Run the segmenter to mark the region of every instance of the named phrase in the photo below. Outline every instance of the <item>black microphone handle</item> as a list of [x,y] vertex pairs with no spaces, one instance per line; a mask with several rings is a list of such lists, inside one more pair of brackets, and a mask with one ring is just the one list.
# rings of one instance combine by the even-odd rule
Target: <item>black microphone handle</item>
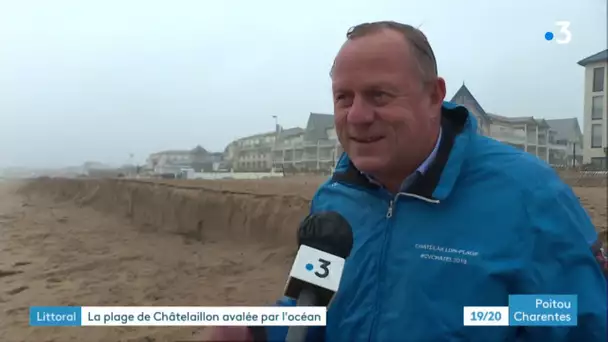
[[[313,290],[309,286],[305,286],[301,291],[296,304],[297,307],[316,306],[317,297]],[[308,330],[308,326],[292,326],[289,327],[285,342],[305,342]]]

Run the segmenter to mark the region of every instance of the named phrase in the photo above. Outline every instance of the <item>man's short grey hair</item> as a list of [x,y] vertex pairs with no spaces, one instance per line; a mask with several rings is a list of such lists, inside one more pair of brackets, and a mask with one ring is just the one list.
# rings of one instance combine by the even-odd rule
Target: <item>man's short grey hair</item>
[[[351,40],[384,30],[391,30],[400,33],[413,49],[411,49],[424,82],[431,82],[438,77],[436,58],[433,51],[426,37],[423,32],[413,26],[392,21],[377,21],[379,22],[363,23],[352,27],[347,31],[346,38]],[[332,70],[333,73],[333,65]]]

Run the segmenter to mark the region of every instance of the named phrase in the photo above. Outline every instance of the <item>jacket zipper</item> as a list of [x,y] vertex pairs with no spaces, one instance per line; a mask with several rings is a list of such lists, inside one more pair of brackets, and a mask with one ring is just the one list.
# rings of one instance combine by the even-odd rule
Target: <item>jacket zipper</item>
[[[398,193],[389,201],[388,208],[385,216],[387,221],[387,225],[384,234],[385,234],[380,257],[378,271],[378,284],[381,284],[385,275],[385,262],[387,251],[387,247],[391,233],[391,223],[392,223],[391,219],[393,216],[395,206],[399,196],[402,194]],[[373,318],[372,326],[370,330],[370,336],[369,340],[374,342],[377,334],[377,328],[379,317],[381,310],[381,302],[382,300],[380,292],[380,285],[376,285],[378,286],[377,290],[375,307],[375,311]]]
[[389,202],[389,206],[386,214],[386,218],[389,219],[391,218],[393,214],[394,202],[395,201],[394,199]]
[[[378,284],[384,277],[384,268],[386,256],[387,244],[388,244],[391,226],[391,219],[394,213],[394,209],[399,196],[413,197],[428,203],[440,204],[440,200],[431,199],[421,196],[404,192],[400,192],[393,196],[389,201],[387,211],[385,216],[387,221],[387,225],[384,238],[380,259],[380,264],[378,268]],[[372,323],[369,336],[369,341],[374,341],[373,337],[377,335],[378,316],[380,313],[380,302],[381,302],[379,285],[378,285],[375,304],[375,312],[372,317]],[[340,182],[336,182],[344,186],[363,191],[373,196],[385,198],[387,196],[381,196],[365,188]]]

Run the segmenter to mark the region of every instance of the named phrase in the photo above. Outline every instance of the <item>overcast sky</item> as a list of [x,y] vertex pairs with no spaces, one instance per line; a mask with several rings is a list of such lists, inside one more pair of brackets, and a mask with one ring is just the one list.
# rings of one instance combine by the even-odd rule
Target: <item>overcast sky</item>
[[[46,1],[0,0],[0,166],[55,166],[78,165],[87,160],[121,164],[133,153],[140,163],[151,153],[159,150],[192,148],[198,144],[210,150],[221,151],[232,139],[274,129],[274,114],[284,127],[304,126],[310,112],[332,113],[332,106],[328,70],[349,26],[368,21],[393,20],[420,26],[431,42],[438,60],[439,73],[448,81],[448,100],[464,82],[487,111],[506,116],[530,116],[550,118],[582,117],[583,69],[576,62],[607,47],[606,0],[522,0],[500,1],[474,0],[366,0],[313,0],[297,2],[280,0],[172,1],[102,0]],[[572,41],[565,46],[546,41],[544,37],[546,31],[559,32],[554,21],[571,21]]]

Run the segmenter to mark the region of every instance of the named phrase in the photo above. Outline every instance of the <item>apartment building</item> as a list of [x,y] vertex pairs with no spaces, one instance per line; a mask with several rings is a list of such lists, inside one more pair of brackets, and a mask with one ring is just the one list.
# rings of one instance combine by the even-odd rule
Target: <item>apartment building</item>
[[584,79],[584,111],[583,120],[584,142],[583,163],[599,169],[606,169],[608,165],[608,126],[606,89],[608,86],[607,82],[608,76],[608,49],[585,58],[577,63],[585,68]]
[[238,139],[229,144],[225,151],[225,159],[230,160],[233,171],[251,172],[272,170],[273,162],[272,152],[276,145],[286,141],[298,141],[299,137],[303,134],[304,130],[298,127],[285,129],[278,125],[275,131],[258,134]]
[[487,112],[483,108],[475,98],[468,88],[463,84],[450,101],[466,107],[476,118],[478,122],[478,132],[482,134],[530,153],[551,164],[563,164],[567,162],[567,144],[557,144],[558,132],[554,130],[546,120],[542,119],[537,119],[531,116],[513,117],[508,117]]
[[301,133],[281,142],[274,147],[273,156],[275,167],[282,167],[288,169],[293,169],[305,172],[320,170],[329,170],[333,168],[342,150],[337,139],[334,124],[334,118],[333,114],[310,113],[306,127]]

